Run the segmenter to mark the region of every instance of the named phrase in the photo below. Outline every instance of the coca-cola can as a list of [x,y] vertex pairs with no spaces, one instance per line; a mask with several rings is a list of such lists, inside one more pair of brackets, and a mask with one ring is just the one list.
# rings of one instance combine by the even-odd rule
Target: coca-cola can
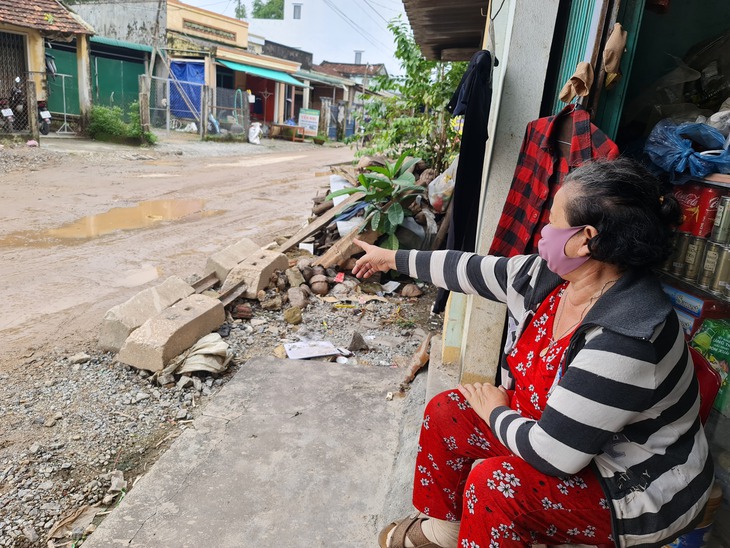
[[709,186],[703,186],[700,192],[697,215],[692,233],[701,238],[707,238],[711,235],[718,208],[723,192],[720,188]]
[[683,220],[678,229],[680,232],[693,233],[696,225],[699,214],[699,205],[701,190],[701,186],[697,183],[688,183],[678,186],[674,189],[674,194],[681,207],[683,215]]

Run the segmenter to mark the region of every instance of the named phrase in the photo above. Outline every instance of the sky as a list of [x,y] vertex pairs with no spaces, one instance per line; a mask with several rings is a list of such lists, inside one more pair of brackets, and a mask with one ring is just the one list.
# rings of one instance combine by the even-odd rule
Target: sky
[[[322,0],[320,4],[324,21],[340,32],[318,33],[316,46],[302,47],[302,44],[289,43],[269,37],[273,41],[277,41],[293,47],[300,47],[312,53],[314,62],[319,63],[324,60],[335,62],[354,63],[354,50],[363,50],[362,63],[384,63],[390,75],[401,73],[398,61],[394,57],[393,53],[395,49],[391,33],[387,29],[387,22],[400,14],[407,21],[402,0]],[[235,12],[236,0],[181,0],[185,3],[234,18]],[[249,19],[249,31],[257,35],[256,20]],[[244,0],[248,14],[251,14],[252,0]]]

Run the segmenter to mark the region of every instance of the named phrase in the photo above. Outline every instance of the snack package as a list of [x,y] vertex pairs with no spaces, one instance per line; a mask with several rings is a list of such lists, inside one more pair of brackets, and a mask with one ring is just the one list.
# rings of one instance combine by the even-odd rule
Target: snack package
[[694,335],[689,344],[707,358],[711,365],[720,375],[722,379],[722,384],[713,406],[718,411],[726,417],[730,417],[730,391],[728,374],[730,359],[730,321],[725,319],[706,319]]

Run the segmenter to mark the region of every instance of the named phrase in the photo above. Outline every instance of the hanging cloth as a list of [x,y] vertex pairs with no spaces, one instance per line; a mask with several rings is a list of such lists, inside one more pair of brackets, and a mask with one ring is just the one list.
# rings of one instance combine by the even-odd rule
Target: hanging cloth
[[[488,138],[487,129],[492,93],[492,56],[489,51],[481,50],[473,55],[463,77],[446,108],[454,115],[464,114],[464,122],[458,163],[452,200],[452,213],[446,245],[447,249],[474,252],[476,243],[476,235],[480,206],[483,167],[486,142]],[[448,297],[448,291],[439,290],[432,310],[437,313],[443,311]],[[495,58],[494,67],[498,64]]]
[[[568,105],[559,114],[530,122],[527,127],[511,187],[499,221],[489,254],[509,257],[536,252],[542,227],[549,222],[549,212],[554,196],[565,177],[570,171],[588,161],[598,159],[613,159],[619,156],[618,146],[590,122],[590,114],[581,105]],[[569,151],[561,152],[560,130],[571,124]]]

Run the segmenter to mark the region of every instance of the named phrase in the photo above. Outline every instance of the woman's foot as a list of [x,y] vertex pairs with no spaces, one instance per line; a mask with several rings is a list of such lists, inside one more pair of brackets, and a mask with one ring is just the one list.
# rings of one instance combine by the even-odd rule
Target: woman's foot
[[391,523],[380,532],[379,539],[380,548],[456,548],[458,539],[459,523],[447,521],[416,515]]

